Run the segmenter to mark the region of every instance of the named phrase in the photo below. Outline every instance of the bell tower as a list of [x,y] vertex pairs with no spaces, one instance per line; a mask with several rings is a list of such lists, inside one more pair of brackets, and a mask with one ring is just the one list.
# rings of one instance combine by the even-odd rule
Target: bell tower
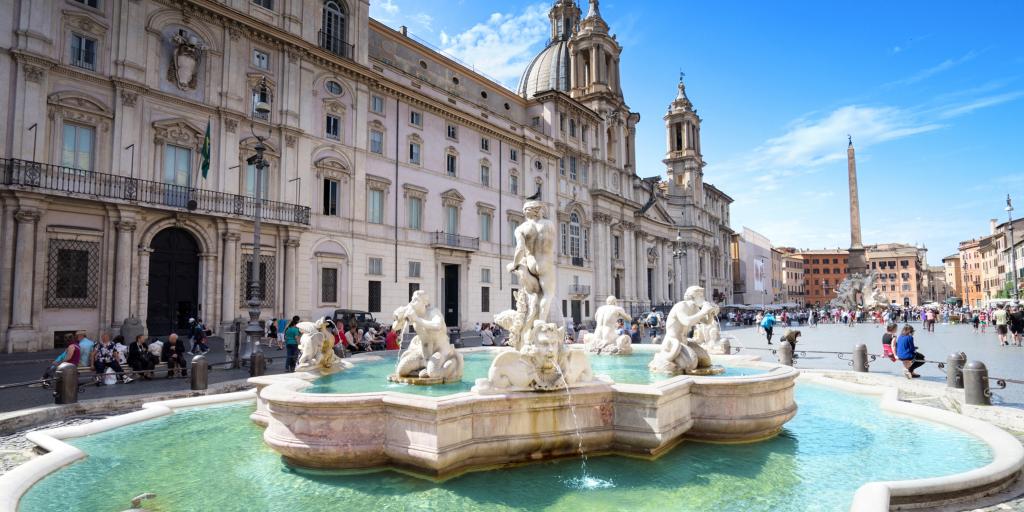
[[587,15],[579,24],[579,28],[570,46],[573,64],[572,97],[579,99],[594,95],[601,95],[621,103],[623,99],[619,77],[619,61],[622,48],[618,44],[614,36],[609,34],[609,26],[601,16],[598,0],[590,0]]
[[579,23],[581,12],[574,0],[556,0],[549,12],[549,19],[551,23],[551,41],[562,41],[567,40],[576,33]]
[[669,178],[669,195],[674,196],[691,196],[699,205],[703,200],[703,169],[704,164],[700,150],[700,119],[687,96],[683,79],[685,75],[681,73],[676,97],[670,105],[664,118],[666,126],[667,146],[666,158],[662,161],[666,165]]

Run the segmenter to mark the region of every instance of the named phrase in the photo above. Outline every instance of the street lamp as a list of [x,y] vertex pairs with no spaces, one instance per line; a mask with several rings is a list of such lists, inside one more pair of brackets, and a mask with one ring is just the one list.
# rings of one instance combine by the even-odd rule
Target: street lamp
[[682,297],[682,290],[680,289],[682,285],[681,272],[681,258],[686,255],[686,252],[683,245],[683,239],[680,231],[675,239],[674,249],[673,251],[675,284],[674,287],[672,300],[675,301],[677,297]]
[[[262,201],[262,182],[264,170],[267,166],[264,156],[266,148],[264,142],[266,138],[256,134],[252,123],[249,129],[257,141],[254,147],[256,154],[247,159],[247,163],[255,167],[255,174],[253,242],[253,250],[247,285],[249,322],[245,330],[252,347],[252,353],[250,357],[250,374],[254,376],[262,375],[265,370],[265,357],[262,353],[259,340],[263,333],[263,329],[259,324],[262,303],[261,294],[261,284],[259,278]],[[270,104],[265,100],[270,97],[265,76],[260,78],[258,94],[253,109],[254,113],[268,119],[271,109]]]
[[1019,301],[1018,273],[1016,265],[1014,236],[1013,231],[1012,216],[1013,208],[1010,195],[1008,193],[1006,200],[1007,205],[1005,209],[1008,216],[1009,251],[1013,280],[1013,297],[1015,301]]

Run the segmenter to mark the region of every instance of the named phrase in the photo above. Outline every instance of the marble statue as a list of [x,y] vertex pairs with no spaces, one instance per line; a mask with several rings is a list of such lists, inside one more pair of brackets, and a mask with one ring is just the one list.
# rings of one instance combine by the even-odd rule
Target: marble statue
[[198,38],[193,35],[186,37],[185,31],[180,31],[170,39],[174,46],[168,67],[167,79],[183,91],[190,91],[196,89],[198,78],[198,68],[203,47]]
[[553,222],[544,218],[544,204],[538,201],[531,200],[524,203],[523,210],[526,220],[515,229],[516,250],[506,270],[519,276],[520,290],[515,294],[516,308],[496,314],[495,322],[509,332],[509,344],[513,350],[500,353],[493,362],[486,379],[477,379],[474,389],[478,392],[496,392],[520,390],[546,391],[566,388],[595,381],[585,350],[566,347],[565,342],[565,328],[559,326],[559,319],[551,319],[551,306],[555,301],[556,279],[554,250],[557,242],[557,231]]
[[[713,303],[705,300],[704,289],[698,286],[691,286],[686,291],[682,301],[675,304],[666,318],[666,332],[659,351],[655,355],[649,366],[650,371],[665,373],[688,373],[703,368],[711,368],[711,359],[701,342],[717,331],[717,317],[718,307]],[[693,338],[686,338],[691,330],[695,333]]]
[[617,299],[613,295],[606,298],[606,304],[598,308],[595,312],[595,319],[597,326],[594,333],[585,335],[584,341],[588,350],[593,353],[602,354],[628,355],[633,352],[630,335],[626,334],[617,334],[616,323],[621,318],[627,326],[633,320],[618,303]]
[[838,296],[830,302],[832,306],[849,310],[866,309],[875,309],[888,307],[888,299],[884,294],[876,289],[875,284],[878,275],[874,270],[864,274],[853,274],[843,280],[836,292]]
[[295,325],[301,334],[299,342],[300,357],[296,365],[296,371],[307,371],[317,369],[328,371],[335,369],[340,363],[333,350],[334,338],[329,329],[330,319],[322,318],[314,322],[301,322]]
[[393,330],[402,333],[411,325],[417,334],[410,342],[409,346],[400,356],[395,375],[400,379],[429,379],[433,381],[452,382],[461,380],[463,372],[464,362],[463,357],[449,341],[446,324],[440,311],[431,305],[425,291],[419,290],[414,292],[410,303],[397,309],[394,313]]

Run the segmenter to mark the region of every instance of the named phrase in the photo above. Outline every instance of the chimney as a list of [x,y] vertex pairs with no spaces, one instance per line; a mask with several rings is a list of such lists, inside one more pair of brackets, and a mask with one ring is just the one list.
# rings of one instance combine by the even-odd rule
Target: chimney
[[990,235],[992,235],[996,234],[997,219],[990,219]]
[[407,37],[408,35],[408,30],[407,26],[403,26],[405,25],[401,26],[400,26],[399,30],[402,35]]

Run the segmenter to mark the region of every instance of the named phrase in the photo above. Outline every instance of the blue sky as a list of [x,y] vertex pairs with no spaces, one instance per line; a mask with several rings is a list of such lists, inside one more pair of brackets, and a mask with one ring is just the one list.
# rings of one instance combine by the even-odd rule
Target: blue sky
[[[852,134],[857,151],[864,243],[901,242],[926,244],[932,264],[956,250],[958,241],[986,234],[990,217],[1005,220],[1005,195],[1014,194],[1020,216],[1024,211],[1024,1],[998,1],[969,3],[945,1],[857,2],[788,1],[784,2],[605,1],[600,10],[624,49],[621,74],[627,103],[643,117],[636,133],[639,175],[663,174],[664,141],[662,115],[674,95],[680,69],[686,72],[687,92],[702,118],[702,148],[707,164],[705,178],[734,197],[732,227],[740,231],[744,225],[767,236],[774,244],[810,248],[849,246],[846,179],[846,133]],[[409,31],[514,88],[522,70],[548,39],[547,3],[512,0],[371,0],[371,16],[391,26],[408,25]]]

